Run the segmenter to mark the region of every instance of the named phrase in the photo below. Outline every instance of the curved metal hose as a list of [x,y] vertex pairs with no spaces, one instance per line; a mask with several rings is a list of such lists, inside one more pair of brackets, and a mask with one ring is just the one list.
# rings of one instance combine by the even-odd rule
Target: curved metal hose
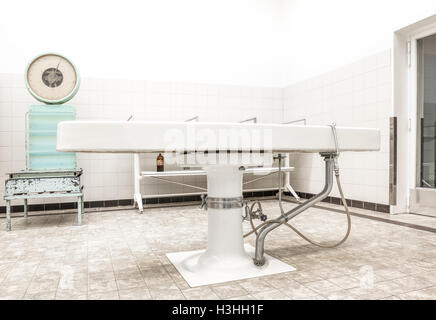
[[[343,193],[342,186],[340,180],[339,168],[337,165],[337,157],[335,157],[335,162],[334,169],[336,181],[342,202],[346,213],[347,219],[347,230],[345,236],[338,242],[332,245],[329,245],[314,241],[305,235],[300,231],[289,223],[278,220],[280,219],[275,219],[267,221],[255,227],[250,216],[250,222],[252,230],[244,235],[244,238],[254,233],[258,235],[257,230],[267,224],[273,223],[277,223],[284,224],[295,232],[302,238],[308,242],[316,246],[324,248],[333,248],[338,246],[345,242],[349,236],[351,229],[351,217],[348,206],[346,202],[345,197]],[[282,190],[279,189],[279,205],[282,217],[284,214],[284,210],[282,204],[281,194]],[[335,135],[335,142],[337,147],[336,133]],[[335,133],[334,125],[331,126]],[[279,161],[279,168],[280,166],[280,159]]]
[[[253,232],[257,235],[256,236],[258,235],[257,229],[254,225],[253,220],[251,216],[252,215],[249,215],[249,219],[250,223],[251,226],[253,231],[251,232]],[[245,238],[245,235],[244,236]]]
[[[257,230],[267,224],[272,223],[277,223],[284,224],[295,232],[302,238],[308,242],[316,246],[324,248],[333,248],[338,246],[345,242],[349,236],[351,229],[351,217],[348,206],[345,199],[342,188],[340,180],[339,167],[338,165],[339,149],[338,139],[336,129],[336,124],[334,123],[330,126],[332,130],[335,146],[336,151],[334,155],[334,165],[333,169],[335,174],[337,184],[341,199],[346,213],[347,219],[347,230],[345,236],[339,241],[331,245],[321,243],[313,240],[308,237],[301,232],[296,228],[290,224],[282,220],[278,219],[270,220],[263,223],[256,227],[255,228],[251,218],[250,220],[252,231],[244,235],[244,238],[255,232],[256,235],[258,235]],[[284,215],[284,208],[283,210],[281,195],[282,195],[281,182],[281,155],[280,153],[278,157],[279,161],[279,205],[282,218]]]
[[324,248],[333,248],[338,246],[345,242],[349,236],[349,235],[351,231],[351,216],[349,211],[348,206],[344,198],[342,187],[340,182],[339,175],[336,175],[336,180],[343,204],[346,213],[347,219],[347,230],[345,236],[338,242],[331,245],[325,244],[318,242],[315,241],[309,238],[302,233],[296,228],[288,223],[285,223],[285,225],[292,229],[295,232],[302,238],[308,242],[316,246]]
[[[339,175],[336,175],[336,180],[343,205],[346,213],[347,219],[347,230],[345,236],[338,242],[334,244],[330,245],[317,242],[311,239],[305,235],[295,227],[288,223],[280,223],[285,225],[294,231],[298,235],[305,240],[310,243],[316,246],[324,248],[333,248],[338,246],[345,242],[349,236],[351,231],[351,217],[347,203],[346,203],[342,188],[340,181]],[[271,223],[282,222],[277,219],[273,219],[265,222],[255,227],[251,219],[250,221],[252,230],[244,235],[244,238],[254,233],[257,235],[257,230],[258,230],[265,225]]]

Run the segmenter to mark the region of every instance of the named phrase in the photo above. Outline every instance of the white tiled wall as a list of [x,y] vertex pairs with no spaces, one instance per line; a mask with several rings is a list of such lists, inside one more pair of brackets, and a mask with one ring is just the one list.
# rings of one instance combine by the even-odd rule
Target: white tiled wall
[[[325,125],[334,122],[339,126],[357,126],[381,129],[381,151],[364,153],[341,153],[340,160],[342,182],[346,198],[378,203],[389,204],[389,119],[392,108],[392,79],[390,49],[336,70],[321,75],[315,78],[289,86],[284,89],[284,121],[290,121],[296,119],[305,118],[308,124]],[[292,160],[297,170],[291,175],[294,188],[300,191],[314,193],[319,192],[324,179],[323,164],[319,155],[315,154],[295,154]],[[335,186],[332,196],[339,196]]]
[[[128,119],[131,114],[137,120],[178,120],[182,121],[198,115],[201,121],[239,121],[256,116],[259,122],[281,122],[283,117],[283,92],[281,88],[272,88],[161,82],[93,79],[84,78],[78,93],[68,104],[76,107],[78,119],[98,119],[117,120]],[[4,194],[4,177],[7,172],[25,169],[25,114],[31,104],[38,104],[25,89],[23,76],[14,74],[0,74],[0,194]],[[133,198],[133,177],[132,154],[77,154],[78,166],[84,168],[85,201]],[[147,180],[142,181],[142,192],[160,193],[194,192],[184,187]],[[141,156],[143,170],[155,170],[155,159],[157,155]],[[263,182],[255,183],[251,187],[272,186],[277,184],[273,177],[268,177]],[[185,182],[195,182],[199,185],[205,185],[204,177],[186,178],[177,178]],[[54,199],[47,199],[43,202],[54,202]],[[3,197],[0,198],[0,205],[4,205]],[[41,203],[42,200],[34,201],[28,203]],[[65,199],[62,201],[72,201],[72,199]]]
[[[389,118],[392,108],[392,93],[390,50],[388,50],[311,79],[282,88],[273,88],[142,81],[89,79],[84,78],[78,95],[68,103],[76,107],[78,119],[98,119],[117,120],[128,119],[132,114],[136,120],[184,120],[196,116],[202,121],[238,121],[256,116],[259,122],[277,123],[305,118],[308,124],[329,124],[333,122],[340,126],[357,126],[379,128],[381,132],[381,152],[361,153],[343,153],[340,157],[342,180],[346,198],[387,204],[389,197],[389,152]],[[25,89],[22,75],[0,74],[0,173],[3,181],[4,173],[25,168],[24,130],[25,124],[25,114],[31,104],[37,103]],[[132,198],[133,188],[132,154],[77,154],[78,166],[84,168],[85,201]],[[290,159],[296,168],[291,181],[297,191],[317,193],[322,187],[324,177],[323,164],[318,154],[293,154]],[[197,191],[184,187],[146,179],[141,182],[143,193],[165,194]],[[155,170],[155,154],[141,156],[142,169]],[[174,180],[205,186],[205,177],[182,177]],[[252,188],[276,186],[276,178],[272,175],[263,181],[252,184]],[[4,194],[4,182],[0,183],[0,193]],[[336,186],[332,195],[338,196]],[[0,198],[0,206],[5,204]],[[44,202],[54,202],[52,198]]]

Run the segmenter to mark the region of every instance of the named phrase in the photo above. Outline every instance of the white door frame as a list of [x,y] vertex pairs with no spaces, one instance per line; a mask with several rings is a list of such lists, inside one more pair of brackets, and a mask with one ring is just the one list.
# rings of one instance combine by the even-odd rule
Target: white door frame
[[394,32],[393,57],[393,116],[397,117],[397,185],[397,204],[390,207],[392,213],[400,213],[409,212],[410,208],[410,190],[417,187],[417,127],[418,122],[417,111],[417,40],[436,33],[436,15],[434,15],[411,25]]

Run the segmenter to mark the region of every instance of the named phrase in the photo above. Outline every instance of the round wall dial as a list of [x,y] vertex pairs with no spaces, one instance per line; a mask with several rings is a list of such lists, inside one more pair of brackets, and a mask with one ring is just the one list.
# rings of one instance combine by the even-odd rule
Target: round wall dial
[[26,86],[30,93],[39,101],[49,104],[55,104],[64,103],[70,100],[78,91],[80,81],[78,72],[73,63],[68,59],[58,54],[50,53],[46,53],[38,56],[31,61],[26,68],[25,77]]

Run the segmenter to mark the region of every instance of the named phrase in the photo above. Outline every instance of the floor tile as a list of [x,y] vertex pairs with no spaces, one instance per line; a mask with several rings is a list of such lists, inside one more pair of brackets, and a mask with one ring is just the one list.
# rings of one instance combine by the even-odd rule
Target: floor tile
[[[13,218],[13,232],[0,232],[0,299],[189,299],[330,299],[334,300],[355,299],[436,299],[436,244],[433,233],[356,216],[352,220],[352,232],[347,242],[336,248],[325,250],[307,243],[287,228],[278,228],[267,237],[265,251],[296,267],[297,271],[269,276],[242,280],[210,286],[191,288],[164,255],[169,252],[197,250],[207,246],[207,217],[197,206],[182,207],[147,209],[147,214],[139,215],[133,210],[98,212],[88,212],[81,227],[75,225],[75,215],[62,214],[30,217],[27,221],[22,218]],[[310,208],[307,213],[296,217],[293,222],[297,227],[321,241],[332,239],[344,230],[344,214],[317,208]],[[356,213],[399,222],[414,223],[436,228],[436,219],[407,214],[391,216],[362,209],[352,208]],[[263,209],[271,216],[279,212],[277,201],[262,201]],[[293,208],[295,204],[284,202],[285,211]],[[246,238],[247,243],[254,244],[254,236]],[[331,204],[324,204],[330,209],[340,208]],[[167,222],[176,221],[177,228]],[[249,230],[250,226],[244,223],[244,230]]]
[[119,300],[119,298],[118,291],[107,291],[109,292],[104,292],[90,293],[88,296],[88,300]]
[[341,276],[343,277],[329,278],[328,281],[343,289],[348,289],[352,288],[357,287],[360,285],[360,280],[350,276]]
[[120,290],[118,291],[120,300],[149,300],[153,297],[151,297],[149,289],[145,287],[140,287],[138,288],[128,289],[124,290]]
[[217,300],[220,298],[219,297],[211,288],[207,286],[202,286],[204,287],[191,288],[182,290],[183,295],[189,300]]
[[271,289],[271,290],[259,292],[252,294],[253,297],[258,300],[289,300],[289,297],[281,291],[280,291],[277,289]]
[[212,291],[216,293],[216,294],[219,298],[224,299],[248,294],[247,290],[246,290],[240,285],[236,283],[228,283],[230,284],[216,285],[211,286]]
[[405,300],[435,300],[436,294],[436,286],[428,288],[414,291],[412,291],[398,295],[400,299]]
[[140,287],[144,287],[146,285],[144,280],[141,278],[124,278],[120,279],[117,279],[116,281],[118,288],[118,290],[123,290],[136,288]]
[[115,280],[107,280],[103,279],[101,280],[90,280],[88,284],[88,292],[89,294],[94,293],[98,293],[117,290],[117,285]]
[[253,278],[255,279],[250,279],[239,281],[238,284],[242,287],[248,292],[251,293],[255,293],[269,290],[274,289],[274,287],[264,280],[260,278]]
[[151,288],[150,290],[150,294],[153,300],[185,300],[186,298],[178,288],[166,289],[159,289]]
[[227,300],[256,300],[256,298],[252,295],[245,295],[243,296],[235,297],[224,299]]
[[308,288],[303,285],[299,285],[297,286],[283,288],[279,290],[282,292],[291,299],[294,300],[300,300],[309,299],[313,297],[320,295],[316,292]]
[[309,282],[304,284],[304,286],[317,293],[323,295],[327,295],[333,292],[341,290],[341,287],[338,286],[327,280],[318,280],[320,281]]
[[356,300],[357,298],[357,296],[353,295],[350,291],[346,290],[338,290],[340,291],[336,291],[323,295],[329,300]]

